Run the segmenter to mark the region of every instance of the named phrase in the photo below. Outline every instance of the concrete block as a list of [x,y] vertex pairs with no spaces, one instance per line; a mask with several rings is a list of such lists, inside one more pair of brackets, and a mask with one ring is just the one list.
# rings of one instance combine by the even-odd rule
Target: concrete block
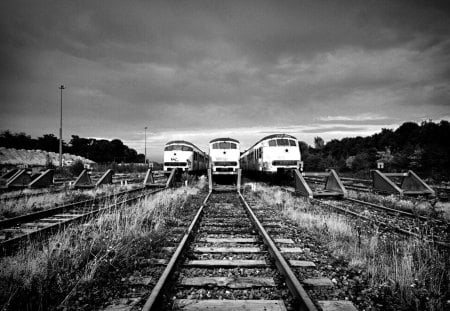
[[20,170],[10,178],[8,180],[6,184],[6,187],[25,187],[30,183],[31,179],[30,175],[26,172],[27,171],[23,169],[21,170]]
[[144,180],[143,186],[154,184],[154,180],[153,173],[152,169],[148,169]]
[[74,183],[74,188],[93,188],[94,186],[92,183],[92,182],[87,170],[83,170]]
[[30,188],[38,188],[47,187],[53,184],[53,180],[54,170],[52,169],[48,169],[40,174],[37,178],[30,182],[28,186]]
[[112,169],[110,169],[106,171],[100,179],[96,182],[95,186],[98,187],[101,185],[106,184],[112,184],[112,179],[114,172]]

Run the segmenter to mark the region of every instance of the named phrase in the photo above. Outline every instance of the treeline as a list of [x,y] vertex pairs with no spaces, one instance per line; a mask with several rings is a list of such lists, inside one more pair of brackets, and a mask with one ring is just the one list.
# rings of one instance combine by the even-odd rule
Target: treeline
[[[100,140],[89,138],[82,138],[73,134],[69,144],[63,141],[63,153],[68,153],[85,157],[98,163],[144,163],[144,154],[138,154],[135,150],[123,144],[122,140],[116,139],[110,141],[106,140]],[[52,134],[46,134],[41,137],[36,138],[32,138],[24,133],[12,133],[9,131],[5,131],[0,134],[0,146],[8,148],[22,149],[29,150],[38,149],[51,152],[59,152],[59,139]]]
[[437,123],[427,121],[420,124],[412,122],[403,123],[397,130],[384,129],[379,133],[366,137],[345,138],[340,140],[332,140],[325,145],[320,137],[316,137],[314,147],[301,142],[300,146],[306,171],[322,171],[328,168],[333,168],[341,172],[350,172],[366,178],[370,170],[377,168],[377,162],[382,162],[384,166],[384,171],[404,171],[410,169],[418,173],[425,178],[433,178],[437,180],[450,180],[450,124],[447,120]]

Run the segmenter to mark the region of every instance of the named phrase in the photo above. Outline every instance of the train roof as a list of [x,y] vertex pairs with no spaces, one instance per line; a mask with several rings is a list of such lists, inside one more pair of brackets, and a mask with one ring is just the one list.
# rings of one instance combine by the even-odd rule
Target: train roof
[[291,135],[287,134],[271,134],[273,135],[269,135],[263,138],[258,141],[253,145],[245,151],[244,152],[242,155],[246,153],[250,150],[252,149],[261,142],[269,139],[284,138],[288,138],[293,139],[297,141],[297,138]]
[[200,151],[201,152],[206,154],[206,153],[197,147],[197,146],[190,142],[183,140],[173,140],[175,141],[170,141],[165,144],[167,147],[167,145],[176,144],[183,144],[188,145]]
[[230,141],[235,142],[239,144],[240,142],[238,140],[231,138],[218,138],[211,140],[210,143],[221,141]]

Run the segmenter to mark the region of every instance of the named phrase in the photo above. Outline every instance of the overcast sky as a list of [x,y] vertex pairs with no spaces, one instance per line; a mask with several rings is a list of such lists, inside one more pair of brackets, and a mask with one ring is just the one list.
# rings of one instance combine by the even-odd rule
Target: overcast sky
[[213,138],[228,136],[241,140],[243,150],[265,135],[276,133],[288,133],[312,145],[314,136],[321,136],[326,141],[347,136],[370,135],[384,128],[395,128],[405,121],[450,119],[450,13],[445,1],[319,1],[229,1],[170,1],[77,1],[13,0],[0,2],[0,129],[27,133],[34,137],[49,133],[59,136],[60,83],[66,86],[63,95],[63,122],[64,140],[69,141],[71,135],[111,139],[117,138],[140,152],[144,152],[144,127],[148,125],[147,138],[147,151],[151,159],[161,160],[163,144],[171,139],[187,139],[207,151],[207,142]]

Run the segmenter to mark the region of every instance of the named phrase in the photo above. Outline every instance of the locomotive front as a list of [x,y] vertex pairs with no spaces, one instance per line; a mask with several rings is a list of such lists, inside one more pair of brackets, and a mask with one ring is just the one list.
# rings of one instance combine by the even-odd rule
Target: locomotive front
[[233,175],[238,173],[240,152],[239,141],[231,138],[218,138],[213,140],[209,142],[210,161],[210,165],[213,174]]
[[185,142],[183,141],[173,141],[167,143],[164,149],[164,171],[170,171],[174,169],[180,169],[184,171],[188,171],[192,170],[193,166],[193,158],[194,148]]

